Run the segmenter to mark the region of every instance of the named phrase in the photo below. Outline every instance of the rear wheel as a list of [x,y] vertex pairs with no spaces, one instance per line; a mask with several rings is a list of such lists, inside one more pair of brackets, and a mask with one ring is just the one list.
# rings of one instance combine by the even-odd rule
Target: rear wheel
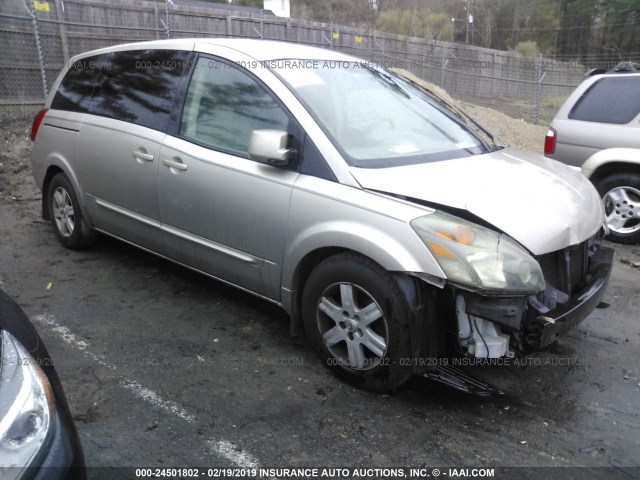
[[319,356],[330,370],[353,385],[373,391],[383,392],[399,387],[412,376],[411,362],[405,360],[411,358],[411,335],[409,306],[404,294],[392,276],[375,262],[355,254],[345,253],[328,258],[316,267],[308,278],[303,294],[302,311],[306,334]]
[[79,249],[88,247],[94,243],[98,234],[89,228],[83,218],[75,192],[70,182],[64,173],[58,173],[52,178],[48,188],[47,205],[49,216],[54,232],[61,243],[66,247],[72,249]]
[[626,174],[615,174],[606,177],[596,183],[596,187],[602,198],[607,218],[607,222],[610,232],[607,238],[615,242],[629,244],[640,243],[640,175],[630,173]]

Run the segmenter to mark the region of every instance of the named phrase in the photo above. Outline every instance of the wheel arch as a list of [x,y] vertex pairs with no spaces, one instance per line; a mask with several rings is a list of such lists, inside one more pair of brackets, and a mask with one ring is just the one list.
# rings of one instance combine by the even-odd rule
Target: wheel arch
[[46,220],[50,220],[48,209],[48,200],[49,188],[52,178],[59,173],[65,173],[61,168],[55,165],[51,165],[46,171],[43,183],[42,194],[42,218]]
[[298,335],[302,329],[302,321],[301,310],[302,296],[306,280],[314,269],[325,260],[340,253],[345,253],[349,252],[359,254],[358,252],[347,248],[336,246],[326,246],[315,249],[309,252],[297,262],[291,278],[291,288],[285,290],[291,292],[289,301],[284,304],[285,310],[290,314],[290,330],[293,335]]
[[[282,305],[292,318],[292,333],[298,333],[300,314],[300,300],[305,282],[312,270],[328,257],[343,252],[351,252],[362,256],[374,262],[389,272],[399,274],[414,272],[423,272],[445,280],[446,276],[428,250],[406,224],[406,229],[396,229],[393,225],[384,230],[366,225],[356,220],[330,221],[311,225],[290,241],[285,253],[281,284],[281,295]],[[392,237],[387,232],[391,227],[399,233]]]
[[74,190],[84,219],[88,226],[92,228],[93,224],[88,214],[83,201],[84,197],[83,191],[76,176],[71,168],[61,159],[57,157],[52,157],[46,170],[44,177],[42,189],[42,218],[46,220],[50,220],[48,210],[48,201],[49,189],[52,178],[59,173],[63,173],[67,178],[71,184]]
[[[442,339],[439,335],[444,332],[444,324],[436,331],[429,331],[429,327],[440,321],[436,319],[427,320],[426,315],[437,315],[440,310],[440,300],[437,294],[438,288],[408,273],[399,271],[389,271],[391,275],[404,295],[410,308],[410,323],[412,342],[412,356],[416,359],[430,355],[436,355],[442,352],[439,344]],[[299,261],[293,275],[293,286],[291,299],[290,328],[292,335],[300,335],[303,329],[302,314],[302,300],[305,282],[313,270],[326,259],[341,253],[351,253],[362,257],[377,264],[384,269],[382,265],[375,259],[349,248],[333,246],[327,246],[311,251]],[[422,373],[421,362],[414,362],[414,370],[418,373]]]
[[640,149],[624,148],[612,148],[599,151],[584,162],[582,169],[583,174],[594,184],[609,175],[616,173],[624,173],[626,172],[640,174]]

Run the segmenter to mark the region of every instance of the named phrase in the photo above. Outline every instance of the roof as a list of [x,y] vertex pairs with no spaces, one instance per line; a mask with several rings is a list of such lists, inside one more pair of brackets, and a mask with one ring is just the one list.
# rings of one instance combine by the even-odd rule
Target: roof
[[358,58],[333,50],[294,43],[268,40],[241,38],[187,38],[181,39],[158,40],[123,44],[83,53],[73,58],[71,62],[83,57],[118,51],[157,48],[192,50],[198,44],[205,44],[215,46],[221,46],[236,50],[245,54],[258,61],[264,61],[286,59],[298,59],[358,62]]
[[333,60],[338,61],[352,61],[356,58],[327,48],[322,48],[295,43],[284,42],[280,41],[266,40],[243,38],[207,38],[205,39],[196,39],[196,43],[207,43],[213,45],[217,45],[224,46],[235,49],[249,55],[259,61],[285,59]]

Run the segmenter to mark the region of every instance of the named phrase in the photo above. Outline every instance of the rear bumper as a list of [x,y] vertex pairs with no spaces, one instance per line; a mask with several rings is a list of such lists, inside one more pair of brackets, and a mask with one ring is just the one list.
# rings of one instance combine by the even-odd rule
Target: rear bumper
[[586,287],[567,302],[548,312],[540,313],[531,309],[534,318],[530,321],[525,333],[526,343],[535,348],[542,348],[547,346],[576,326],[594,310],[600,302],[605,292],[612,271],[613,257],[613,249],[601,247],[593,256],[590,263],[590,282]]

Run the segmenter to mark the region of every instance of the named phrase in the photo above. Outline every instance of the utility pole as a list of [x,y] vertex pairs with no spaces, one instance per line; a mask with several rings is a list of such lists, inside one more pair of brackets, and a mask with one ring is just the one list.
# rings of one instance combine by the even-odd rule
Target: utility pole
[[469,34],[470,24],[472,21],[472,17],[470,11],[470,1],[472,0],[467,0],[466,13],[466,21],[467,19],[466,26],[466,44],[469,44]]

